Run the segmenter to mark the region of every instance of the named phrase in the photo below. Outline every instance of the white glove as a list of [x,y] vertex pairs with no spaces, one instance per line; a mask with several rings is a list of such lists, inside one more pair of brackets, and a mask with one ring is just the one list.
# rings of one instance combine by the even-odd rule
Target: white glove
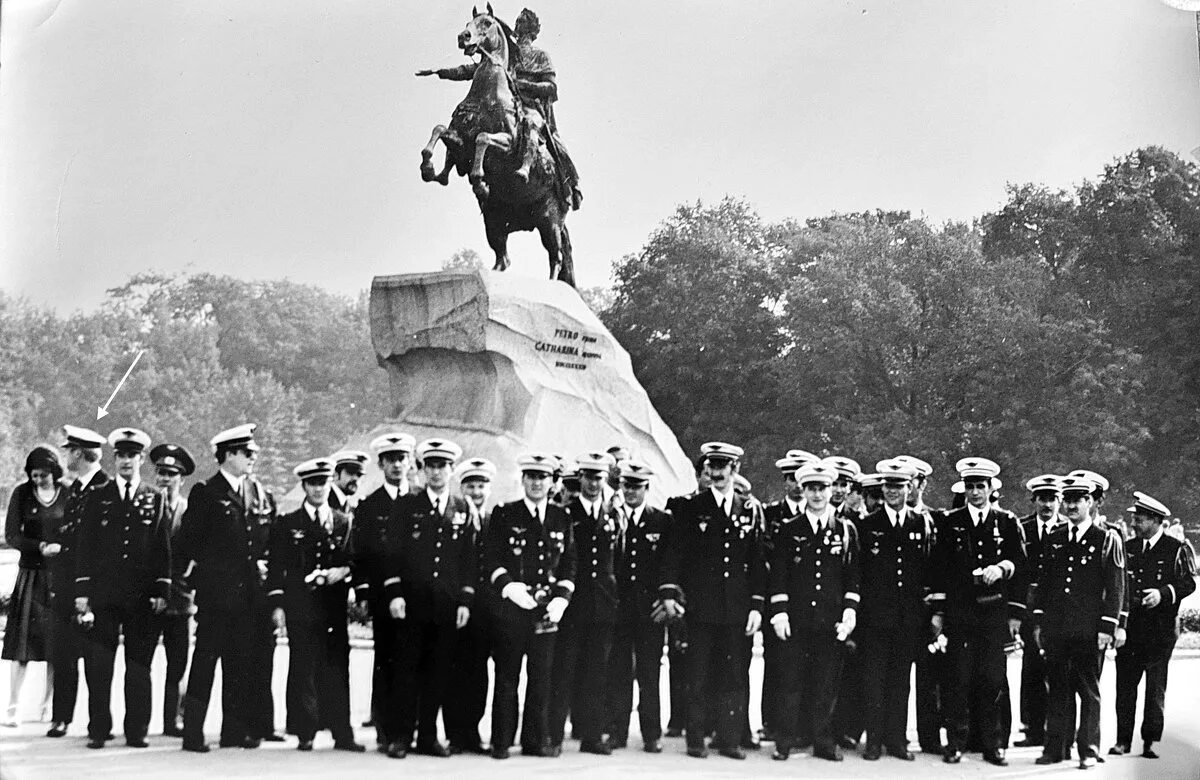
[[770,622],[778,638],[786,641],[791,635],[789,615],[785,612],[780,612],[772,617]]
[[983,569],[982,575],[985,584],[989,586],[1003,578],[1003,569],[997,565],[989,565]]
[[406,615],[406,603],[404,597],[394,597],[389,603],[389,613],[393,619],[405,619]]
[[1127,640],[1127,629],[1118,627],[1115,631],[1114,638],[1114,647],[1118,649],[1124,646]]
[[836,626],[837,638],[838,641],[845,641],[854,630],[856,626],[856,610],[852,608],[844,608],[842,619]]
[[747,621],[744,632],[746,636],[752,636],[759,631],[762,623],[762,616],[760,611],[756,609],[749,610]]
[[546,607],[547,616],[551,623],[558,623],[562,620],[563,615],[569,604],[568,600],[562,597],[555,597],[550,600]]
[[517,606],[522,609],[529,610],[537,608],[537,603],[533,596],[528,592],[528,587],[523,583],[514,581],[504,586],[501,592],[502,597],[511,601]]

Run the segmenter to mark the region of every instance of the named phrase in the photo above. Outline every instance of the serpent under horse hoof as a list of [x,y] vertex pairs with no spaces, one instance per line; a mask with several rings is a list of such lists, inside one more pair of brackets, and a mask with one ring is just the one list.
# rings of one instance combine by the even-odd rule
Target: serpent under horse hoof
[[[509,26],[495,17],[491,8],[476,13],[455,40],[465,56],[479,59],[458,68],[418,72],[450,80],[471,80],[470,90],[453,112],[449,126],[436,125],[422,154],[421,179],[447,185],[451,167],[461,176],[468,176],[483,218],[488,242],[496,256],[495,271],[508,268],[506,240],[511,232],[537,230],[546,254],[551,277],[574,287],[573,252],[565,220],[573,205],[572,193],[577,187],[577,176],[564,146],[557,138],[550,112],[520,91],[518,74],[527,65],[526,57],[545,58],[544,52],[531,48],[539,26],[533,13],[525,11],[517,24],[520,40]],[[447,148],[444,168],[438,173],[431,157],[439,140]]]

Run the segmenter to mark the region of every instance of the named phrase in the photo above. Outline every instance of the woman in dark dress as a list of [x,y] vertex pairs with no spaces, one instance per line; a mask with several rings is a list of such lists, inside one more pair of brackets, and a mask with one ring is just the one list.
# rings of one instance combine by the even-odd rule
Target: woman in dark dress
[[[10,700],[0,725],[17,726],[20,696],[29,661],[46,662],[49,657],[48,637],[49,633],[50,586],[46,560],[58,554],[61,548],[58,543],[45,541],[50,531],[61,523],[66,501],[66,492],[58,482],[64,473],[57,454],[50,447],[38,446],[29,453],[24,467],[29,480],[15,487],[10,499],[5,526],[5,537],[8,545],[20,552],[19,569],[10,603],[1,657],[10,662]],[[48,667],[42,710],[43,716],[48,708],[52,689],[52,671]]]

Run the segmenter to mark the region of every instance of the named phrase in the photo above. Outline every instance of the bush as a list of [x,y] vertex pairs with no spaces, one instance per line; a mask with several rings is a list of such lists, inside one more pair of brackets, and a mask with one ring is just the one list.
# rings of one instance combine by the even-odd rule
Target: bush
[[1181,609],[1179,613],[1180,629],[1181,632],[1200,632],[1200,608],[1194,607],[1186,607]]

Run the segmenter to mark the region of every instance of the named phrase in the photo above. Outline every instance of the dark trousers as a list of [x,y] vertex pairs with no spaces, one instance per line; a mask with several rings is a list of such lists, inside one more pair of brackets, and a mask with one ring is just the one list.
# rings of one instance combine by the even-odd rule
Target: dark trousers
[[251,661],[250,640],[254,622],[249,609],[213,611],[201,608],[197,615],[196,641],[184,699],[184,738],[189,742],[200,742],[204,740],[203,728],[209,705],[217,660],[222,663],[222,714],[221,737],[222,741],[239,741],[250,735],[251,704],[249,700],[254,695],[248,667]]
[[1045,660],[1034,642],[1031,631],[1023,629],[1022,633],[1025,644],[1023,652],[1020,685],[1020,718],[1025,727],[1025,739],[1037,742],[1044,742],[1047,712],[1048,680]]
[[167,663],[163,702],[163,727],[165,732],[178,727],[182,714],[181,700],[183,692],[183,680],[186,672],[190,642],[189,631],[190,616],[186,614],[165,614],[153,615],[150,620],[150,635],[149,640],[152,646],[158,642],[161,636]]
[[[1095,633],[1087,637],[1071,638],[1048,636],[1043,629],[1042,642],[1045,649],[1049,686],[1046,742],[1047,750],[1052,746],[1069,746],[1070,736],[1074,731],[1080,758],[1097,755],[1100,741],[1100,702],[1099,685],[1102,651],[1098,650]],[[1076,697],[1078,697],[1078,729],[1074,720]]]
[[428,746],[438,741],[438,715],[443,703],[456,639],[456,629],[454,623],[439,623],[407,620],[396,621],[397,626],[393,654],[394,660],[393,705],[397,712],[397,738],[406,746],[411,742],[412,734],[417,731],[417,746]]
[[54,674],[52,722],[70,723],[73,719],[78,690],[79,666],[86,640],[86,632],[76,622],[73,599],[68,603],[62,596],[55,596],[51,632],[52,642],[50,659]]
[[668,729],[682,731],[686,725],[688,701],[686,666],[686,657],[688,641],[686,624],[681,620],[669,624],[667,631],[668,661],[669,708]]
[[89,694],[89,715],[88,736],[93,739],[103,739],[113,730],[110,702],[115,655],[123,629],[125,653],[124,695],[125,699],[124,733],[127,739],[143,738],[147,735],[152,703],[152,690],[150,668],[155,646],[150,625],[152,614],[149,605],[101,605],[94,609],[95,621],[87,636],[88,643],[84,655],[84,664]]
[[288,624],[289,666],[286,695],[287,717],[287,731],[302,740],[311,740],[318,730],[329,729],[337,743],[354,742],[354,735],[349,718],[349,645],[344,633],[329,632],[323,623],[319,622]]
[[948,745],[957,750],[966,750],[969,742],[972,722],[977,724],[981,750],[1001,749],[1001,704],[1006,688],[1006,658],[1003,647],[1009,636],[1006,618],[1001,610],[974,625],[947,628],[949,671],[948,685],[944,691],[948,724]]
[[855,649],[845,654],[840,686],[833,721],[835,737],[844,737],[858,742],[866,727],[865,711],[866,707],[863,685],[863,661],[861,653],[861,646],[855,639],[851,639],[846,645],[847,650]]
[[911,671],[919,653],[925,650],[922,633],[918,627],[897,627],[891,630],[879,629],[862,629],[858,641],[864,721],[868,744],[887,747],[893,751],[907,749],[907,729]]
[[1175,644],[1174,637],[1168,644],[1127,644],[1118,650],[1116,661],[1117,676],[1116,685],[1117,743],[1132,744],[1137,704],[1137,690],[1143,674],[1146,678],[1141,735],[1144,742],[1161,741],[1163,731],[1165,695],[1168,677],[1168,666]]
[[946,724],[946,684],[949,674],[949,660],[946,653],[930,653],[927,645],[933,640],[929,632],[922,632],[916,661],[915,684],[915,710],[919,745],[924,750],[941,752],[942,746],[942,729]]
[[776,740],[776,750],[785,753],[793,746],[811,744],[817,749],[832,751],[834,747],[833,717],[837,702],[846,650],[844,643],[838,641],[831,627],[828,631],[798,631],[781,644],[784,659],[782,712]]
[[549,697],[556,636],[555,632],[539,634],[534,631],[535,620],[531,615],[520,618],[496,620],[493,651],[496,669],[496,681],[493,694],[492,711],[492,749],[508,749],[515,741],[518,718],[518,685],[523,659],[527,659],[527,680],[521,720],[521,747],[527,751],[535,751],[549,744]]
[[482,607],[473,608],[469,623],[457,633],[448,689],[443,708],[443,718],[449,742],[453,745],[467,749],[481,748],[482,741],[479,732],[479,725],[486,709],[488,691],[490,686],[488,659],[490,655],[490,630]]
[[685,663],[688,696],[686,736],[688,747],[703,747],[705,737],[710,730],[709,715],[716,708],[716,744],[721,747],[733,747],[739,744],[745,724],[746,714],[745,668],[747,663],[746,655],[749,649],[742,626],[699,623],[688,623],[689,640]]
[[386,599],[379,599],[370,601],[373,632],[372,682],[370,712],[375,725],[377,743],[387,745],[399,737],[398,709],[393,705],[397,697],[393,694],[394,680],[394,651],[399,622],[391,617]]
[[775,734],[782,704],[782,666],[781,641],[775,633],[770,624],[766,623],[763,629],[763,686],[761,698],[761,712],[764,731],[769,739]]
[[551,695],[549,706],[549,736],[552,744],[561,746],[564,736],[566,719],[570,714],[573,737],[583,742],[597,742],[601,739],[605,724],[605,686],[613,641],[613,627],[611,623],[564,621],[557,636],[552,672]]
[[633,708],[635,679],[637,686],[637,709],[642,742],[652,742],[662,738],[660,683],[664,638],[664,625],[645,620],[639,621],[623,621],[615,625],[608,677],[606,728],[611,740],[621,743],[627,741],[631,714]]
[[274,702],[271,684],[273,673],[274,656],[277,643],[270,609],[264,601],[257,601],[251,613],[251,633],[249,637],[249,662],[247,681],[249,685],[248,704],[247,708],[249,737],[262,738],[274,732]]

